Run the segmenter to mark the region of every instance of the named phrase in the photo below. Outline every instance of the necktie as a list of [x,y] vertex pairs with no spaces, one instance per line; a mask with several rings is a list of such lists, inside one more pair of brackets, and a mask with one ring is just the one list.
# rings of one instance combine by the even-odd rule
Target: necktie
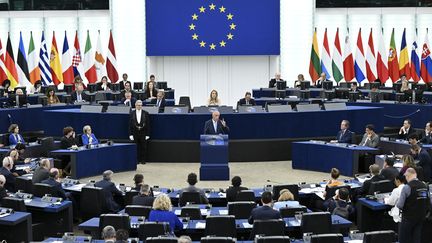
[[157,100],[157,102],[156,106],[159,107],[160,107],[160,100]]
[[249,101],[247,99],[246,101],[246,105],[249,105]]
[[127,101],[126,105],[129,106],[131,106],[131,102],[129,101]]
[[18,108],[20,104],[19,103],[19,95],[17,95],[15,96],[16,100],[16,105]]
[[344,134],[344,131],[342,131],[340,136],[339,140],[341,140]]

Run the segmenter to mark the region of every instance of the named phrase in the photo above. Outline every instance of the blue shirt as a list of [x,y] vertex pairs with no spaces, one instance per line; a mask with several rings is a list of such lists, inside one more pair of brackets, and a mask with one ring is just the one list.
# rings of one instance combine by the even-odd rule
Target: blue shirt
[[148,221],[157,222],[168,222],[170,226],[170,231],[173,232],[175,231],[173,230],[179,230],[183,229],[183,225],[182,223],[174,213],[170,211],[156,210],[152,210],[149,215],[149,217]]

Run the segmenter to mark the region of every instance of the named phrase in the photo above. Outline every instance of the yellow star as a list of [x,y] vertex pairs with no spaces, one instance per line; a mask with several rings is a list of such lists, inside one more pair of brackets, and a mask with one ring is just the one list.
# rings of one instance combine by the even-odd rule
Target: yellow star
[[202,5],[199,9],[200,13],[204,13],[206,9],[206,7],[205,9]]
[[198,44],[200,44],[200,47],[205,47],[206,43],[207,42],[202,41]]
[[195,26],[196,27],[194,24],[190,24],[192,25],[189,25],[190,30],[195,30]]
[[222,7],[219,8],[221,13],[224,13],[226,9],[223,5]]
[[195,12],[192,16],[192,20],[198,20],[198,15],[195,14]]
[[213,42],[210,46],[209,44],[210,50],[215,50],[216,46]]
[[233,22],[230,26],[231,31],[232,30],[235,30],[236,28],[236,26]]
[[192,36],[193,41],[194,40],[198,40],[198,36],[199,37],[195,32]]
[[234,16],[233,14],[229,13],[227,16],[228,21],[229,20],[232,20]]
[[216,7],[217,6],[212,3],[213,4],[209,5],[210,10],[215,10]]
[[234,34],[233,36],[230,32],[227,36],[228,40],[232,40],[234,36]]
[[220,43],[221,48],[222,47],[225,47],[226,46],[226,42],[223,41],[223,39]]

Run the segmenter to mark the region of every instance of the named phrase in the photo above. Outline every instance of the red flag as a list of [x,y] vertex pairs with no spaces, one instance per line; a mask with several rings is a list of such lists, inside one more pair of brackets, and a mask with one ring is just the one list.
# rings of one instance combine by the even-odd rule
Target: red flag
[[112,33],[112,31],[110,31],[110,35],[108,49],[107,60],[106,65],[107,75],[109,79],[112,83],[116,83],[119,79],[117,68],[116,56],[114,44]]
[[400,75],[399,74],[399,70],[398,57],[395,43],[394,34],[394,29],[393,29],[391,37],[389,52],[388,61],[388,67],[389,75],[392,81],[394,82],[398,80],[399,80]]
[[349,34],[347,33],[345,40],[345,46],[343,60],[344,78],[347,82],[351,81],[354,77],[355,73],[354,68],[354,62],[353,57],[350,46]]
[[380,79],[381,83],[385,83],[388,80],[389,76],[388,72],[387,61],[388,53],[384,43],[383,34],[381,30],[381,32],[379,42],[377,57],[377,70],[378,78]]

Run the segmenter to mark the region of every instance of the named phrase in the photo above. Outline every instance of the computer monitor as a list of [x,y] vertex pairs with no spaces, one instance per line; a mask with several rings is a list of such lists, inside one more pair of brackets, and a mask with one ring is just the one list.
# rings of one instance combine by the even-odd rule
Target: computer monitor
[[264,113],[265,111],[262,106],[239,106],[238,108],[238,112],[241,113]]
[[54,138],[52,137],[44,137],[39,139],[39,144],[40,144],[42,149],[41,156],[46,157],[48,157],[50,151],[54,150]]
[[286,81],[276,81],[276,89],[279,90],[285,90],[287,86],[287,85]]
[[349,98],[349,94],[350,90],[349,88],[338,88],[335,90],[335,94],[336,98],[341,99],[347,99]]
[[300,89],[302,90],[306,90],[310,88],[310,86],[311,82],[309,81],[301,81],[300,84]]
[[351,88],[351,82],[339,82],[339,87],[342,88],[349,88],[347,89]]
[[164,113],[167,114],[181,114],[188,113],[189,111],[188,107],[182,106],[166,106],[164,109]]
[[318,111],[322,109],[321,108],[319,104],[317,103],[313,104],[298,104],[296,107],[298,112],[314,111]]
[[396,242],[396,235],[394,231],[390,230],[385,230],[387,231],[381,231],[365,232],[364,235],[363,239],[363,243],[373,243],[392,242]]
[[156,88],[159,89],[167,90],[168,89],[167,82],[165,81],[158,81],[156,85]]
[[143,82],[134,82],[133,87],[134,90],[143,90]]
[[325,99],[330,101],[331,100],[335,98],[336,96],[335,91],[333,90],[325,90],[324,93],[324,97]]
[[284,184],[280,185],[273,185],[273,191],[272,189],[273,199],[276,200],[278,199],[280,195],[280,191],[284,189],[288,189],[293,195],[294,196],[294,200],[298,201],[299,195],[299,189],[297,184]]
[[310,91],[308,90],[300,90],[300,97],[298,97],[302,100],[310,99],[311,95],[310,97]]
[[145,92],[143,91],[135,91],[134,90],[133,95],[137,100],[143,100],[141,101],[145,100],[146,96],[145,98]]
[[322,84],[323,89],[326,90],[332,90],[333,88],[333,81],[323,81]]
[[329,110],[347,110],[347,108],[346,103],[342,103],[342,102],[340,103],[324,103],[324,109],[328,111]]
[[38,104],[42,104],[44,106],[48,105],[47,104],[47,102],[48,98],[44,95],[40,95],[42,96],[38,96]]
[[291,105],[286,105],[276,104],[272,104],[274,105],[268,105],[267,107],[267,111],[270,113],[289,112],[292,112],[292,108]]
[[96,92],[97,90],[97,84],[95,83],[90,83],[92,84],[87,84],[87,90],[92,93]]
[[341,234],[317,234],[311,236],[311,240],[310,243],[343,243],[344,241],[343,235]]
[[427,91],[428,87],[427,88],[427,84],[417,83],[413,83],[412,85],[412,89],[417,90]]
[[350,102],[354,102],[358,100],[359,98],[360,100],[360,93],[358,92],[349,92],[348,97],[348,98]]
[[113,92],[117,92],[121,91],[120,88],[120,83],[111,83],[111,89]]
[[406,94],[404,93],[396,93],[395,96],[395,101],[399,103],[407,101],[406,96]]

